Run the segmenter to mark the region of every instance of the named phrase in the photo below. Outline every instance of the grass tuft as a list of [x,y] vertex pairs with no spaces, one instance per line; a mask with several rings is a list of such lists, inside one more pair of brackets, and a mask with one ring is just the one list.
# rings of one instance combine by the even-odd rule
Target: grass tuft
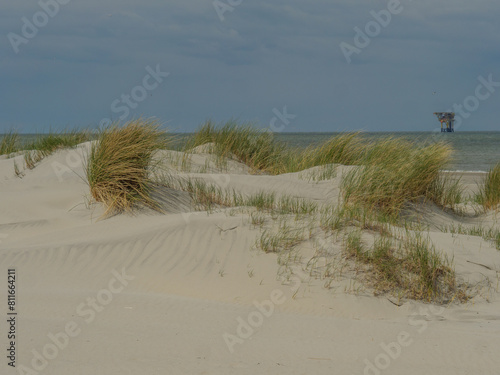
[[464,187],[461,183],[461,179],[454,179],[448,174],[441,174],[438,178],[431,183],[429,188],[427,192],[427,197],[438,205],[442,207],[446,207],[454,209],[455,205],[461,203],[464,199]]
[[91,139],[90,133],[89,132],[77,130],[67,132],[53,133],[40,135],[33,141],[22,146],[24,150],[38,151],[44,157],[49,155],[60,149],[72,148]]
[[486,209],[496,209],[500,204],[500,162],[497,165],[490,169],[484,180],[484,185],[480,189],[477,199]]
[[188,150],[194,147],[208,143],[214,143],[214,147],[211,151],[217,156],[217,160],[222,161],[228,158],[235,158],[241,162],[251,167],[255,172],[264,171],[271,173],[280,173],[284,171],[283,163],[283,156],[286,150],[286,145],[275,140],[272,132],[259,130],[250,125],[239,125],[234,121],[231,120],[219,128],[210,121],[209,121],[196,132],[186,144],[186,149]]
[[306,239],[302,229],[289,227],[284,223],[279,226],[277,231],[264,230],[256,243],[257,247],[268,253],[286,252]]
[[399,139],[389,138],[371,145],[362,162],[362,166],[352,170],[344,175],[341,185],[341,189],[345,204],[360,204],[369,209],[378,209],[389,214],[399,213],[406,203],[415,202],[422,198],[431,200],[436,199],[436,182],[439,178],[439,171],[450,161],[451,149],[448,145],[441,143],[420,147],[410,142]]
[[24,150],[24,159],[26,168],[31,169],[35,168],[38,163],[46,157],[61,149],[72,148],[91,139],[91,134],[85,131],[74,130],[67,132],[55,133],[39,135],[35,140],[23,145],[20,149]]
[[462,301],[467,300],[467,295],[456,284],[455,274],[446,258],[437,253],[432,243],[419,232],[413,233],[408,232],[401,241],[384,235],[376,237],[373,245],[370,249],[366,249],[361,240],[361,231],[357,230],[349,233],[346,237],[344,246],[347,257],[355,259],[358,263],[367,266],[366,280],[373,285],[377,293],[392,293],[401,298],[408,298],[427,301],[445,303],[457,298]]
[[300,166],[301,169],[312,168],[310,167],[325,165],[334,163],[346,165],[353,165],[361,162],[366,146],[359,133],[344,133],[331,138],[320,145],[315,147],[310,147],[304,150],[301,156],[302,162]]
[[8,155],[15,152],[19,150],[19,134],[11,130],[9,133],[4,134],[2,140],[0,144],[0,155]]
[[31,170],[35,168],[36,166],[44,157],[45,156],[43,152],[38,150],[30,150],[24,152],[24,160],[26,167],[27,168]]
[[141,205],[160,210],[158,205],[151,196],[153,182],[149,174],[155,151],[166,147],[166,140],[164,132],[160,130],[160,126],[156,121],[139,119],[132,121],[121,127],[115,124],[102,131],[91,148],[85,169],[91,194],[96,201],[104,203],[107,208],[105,215],[114,212],[129,211],[136,205]]

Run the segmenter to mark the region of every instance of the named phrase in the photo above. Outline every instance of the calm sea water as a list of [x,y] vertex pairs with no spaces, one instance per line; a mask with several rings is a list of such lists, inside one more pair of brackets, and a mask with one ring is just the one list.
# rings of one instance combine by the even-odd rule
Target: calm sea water
[[[426,143],[440,141],[445,141],[450,143],[455,151],[453,162],[449,167],[450,170],[475,171],[487,171],[494,165],[500,161],[500,132],[467,132],[445,133],[403,132],[393,132],[389,133],[381,132],[375,133],[362,133],[365,138],[374,140],[390,136],[402,138],[415,141],[419,143]],[[277,140],[283,141],[291,146],[306,147],[310,145],[317,145],[338,134],[339,133],[276,133]],[[22,142],[26,142],[36,137],[36,135],[21,135]],[[189,134],[177,134],[178,143],[182,143]]]

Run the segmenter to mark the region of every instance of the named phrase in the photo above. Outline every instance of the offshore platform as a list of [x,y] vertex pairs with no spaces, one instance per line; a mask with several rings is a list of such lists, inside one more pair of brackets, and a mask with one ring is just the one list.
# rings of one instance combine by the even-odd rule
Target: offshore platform
[[437,112],[433,114],[436,115],[441,124],[441,132],[454,132],[455,113],[451,112]]

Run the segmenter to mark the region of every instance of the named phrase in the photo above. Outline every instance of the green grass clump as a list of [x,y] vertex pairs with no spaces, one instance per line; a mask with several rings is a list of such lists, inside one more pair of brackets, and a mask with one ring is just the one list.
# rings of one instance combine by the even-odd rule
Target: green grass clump
[[300,215],[306,215],[314,213],[318,210],[318,206],[315,202],[305,199],[297,198],[286,195],[279,196],[278,198],[274,192],[266,192],[262,191],[246,196],[235,190],[227,188],[223,189],[216,185],[197,178],[176,178],[168,175],[168,177],[159,179],[158,183],[166,187],[188,192],[198,207],[209,211],[217,207],[254,207],[259,211],[266,211],[283,215],[291,214]]
[[329,231],[339,231],[350,227],[354,227],[378,233],[382,235],[391,235],[391,226],[407,226],[412,224],[405,222],[401,222],[399,217],[377,210],[368,209],[360,204],[340,204],[338,205],[327,205],[322,207],[320,211],[320,225],[322,229]]
[[367,149],[362,161],[362,166],[351,171],[344,175],[341,185],[341,191],[346,204],[360,204],[369,209],[378,209],[389,214],[398,214],[407,202],[416,202],[419,198],[436,199],[436,182],[439,178],[439,172],[450,161],[451,149],[447,144],[439,143],[421,147],[401,139],[388,138],[372,145]]
[[496,209],[500,204],[500,163],[490,169],[488,173],[485,178],[483,186],[481,186],[477,199],[484,207],[486,209]]
[[275,141],[273,133],[266,131],[261,131],[250,125],[238,125],[235,121],[230,121],[221,127],[217,127],[213,123],[209,121],[197,131],[187,143],[186,148],[190,149],[194,147],[208,143],[215,143],[212,151],[220,159],[235,157],[241,162],[246,164],[251,167],[254,171],[264,171],[272,173],[280,173],[285,170],[282,164],[286,146],[286,144]]
[[353,165],[361,162],[366,146],[359,133],[344,133],[331,138],[318,146],[306,148],[302,153],[301,157],[302,161],[300,165],[300,169],[307,169],[312,167],[336,163],[346,165]]
[[149,172],[152,166],[154,153],[159,149],[165,148],[167,140],[164,133],[155,121],[138,119],[130,122],[121,127],[113,125],[101,132],[92,147],[88,156],[86,167],[86,174],[92,197],[98,202],[102,202],[107,208],[105,215],[112,212],[129,211],[134,205],[143,205],[159,210],[161,209],[151,196],[154,183],[150,177]]
[[23,149],[26,150],[38,151],[45,156],[49,155],[59,149],[72,148],[91,139],[90,134],[84,131],[74,130],[72,131],[40,135],[33,141],[27,144],[23,145]]
[[15,152],[19,150],[19,134],[13,131],[9,131],[11,132],[4,134],[2,140],[0,144],[0,155],[8,155]]
[[302,229],[289,227],[285,224],[280,224],[278,231],[264,230],[260,237],[256,242],[256,246],[267,253],[273,253],[286,252],[306,239]]
[[346,238],[345,245],[345,250],[348,257],[353,257],[357,259],[363,259],[365,256],[365,252],[361,237],[363,233],[359,230],[355,230],[348,233]]
[[61,149],[65,149],[72,148],[91,139],[90,133],[84,131],[74,130],[73,131],[47,134],[40,135],[33,141],[23,145],[21,149],[25,150],[24,157],[26,168],[33,169],[42,160],[46,157]]
[[161,182],[163,186],[188,192],[199,209],[210,211],[214,208],[219,207],[233,207],[242,205],[243,199],[242,195],[234,190],[226,189],[222,189],[215,184],[211,184],[201,179],[187,178],[170,178]]
[[349,232],[345,240],[345,251],[347,256],[354,259],[360,264],[367,266],[366,280],[373,285],[377,293],[391,293],[401,298],[408,298],[432,302],[448,302],[456,298],[466,300],[467,296],[456,284],[455,274],[446,258],[437,253],[431,242],[419,233],[406,233],[401,242],[389,236],[378,236],[375,240],[373,246],[369,249],[364,246],[361,239],[361,230]]
[[285,214],[308,215],[312,214],[317,211],[318,207],[317,203],[306,199],[300,199],[288,196],[283,194],[277,202],[276,208],[280,214]]
[[261,191],[248,197],[245,202],[245,205],[256,207],[259,210],[271,210],[275,208],[276,202],[276,194],[273,192],[266,193],[268,192]]
[[442,207],[447,207],[453,209],[455,205],[460,203],[464,201],[464,187],[461,183],[461,179],[455,179],[451,178],[449,174],[441,174],[430,186],[427,192],[427,197],[438,205]]
[[420,233],[408,235],[404,241],[403,246],[406,252],[404,268],[415,277],[411,277],[407,280],[411,298],[433,301],[437,298],[451,300],[456,290],[456,284],[454,271],[450,268],[445,260],[436,251],[434,247],[428,239],[423,238]]

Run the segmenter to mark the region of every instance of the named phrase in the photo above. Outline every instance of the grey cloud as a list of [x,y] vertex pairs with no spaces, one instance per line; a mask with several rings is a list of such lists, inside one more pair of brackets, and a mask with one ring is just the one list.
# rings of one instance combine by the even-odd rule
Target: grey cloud
[[[474,88],[474,82],[478,75],[494,73],[500,81],[498,44],[500,40],[498,19],[500,4],[493,2],[472,3],[463,0],[413,1],[403,0],[404,11],[394,17],[390,24],[348,65],[339,47],[340,42],[353,43],[354,27],[362,27],[373,18],[369,11],[385,9],[387,1],[353,2],[345,0],[284,1],[244,0],[221,22],[210,0],[173,0],[166,2],[157,0],[109,2],[92,1],[80,2],[73,0],[15,55],[6,37],[8,32],[20,32],[22,16],[30,17],[38,8],[37,3],[5,2],[0,5],[1,56],[0,67],[2,115],[0,121],[1,128],[19,125],[25,130],[50,126],[85,125],[98,122],[103,116],[109,116],[112,101],[135,86],[142,79],[146,65],[160,65],[172,74],[132,115],[156,116],[183,130],[191,130],[208,117],[220,120],[236,117],[268,123],[273,108],[287,105],[290,111],[299,115],[292,125],[294,131],[306,130],[327,131],[358,128],[386,130],[398,128],[397,115],[412,114],[407,128],[424,127],[433,120],[431,111],[464,99]],[[470,121],[479,120],[484,129],[492,127],[495,112],[486,102]],[[440,92],[439,100],[431,94],[437,88]]]

